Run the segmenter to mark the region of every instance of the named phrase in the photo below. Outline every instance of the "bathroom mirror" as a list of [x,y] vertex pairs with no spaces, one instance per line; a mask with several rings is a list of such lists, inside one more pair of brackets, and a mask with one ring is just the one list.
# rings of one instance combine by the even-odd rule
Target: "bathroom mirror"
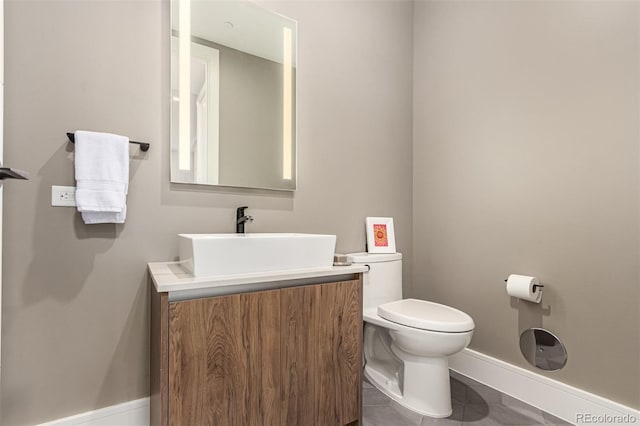
[[520,337],[520,348],[523,355],[530,364],[538,368],[549,371],[557,371],[564,367],[567,361],[567,353],[565,347],[555,335],[547,330],[540,328],[529,328],[522,333]]
[[292,191],[296,189],[296,106],[295,102],[296,72],[296,22],[248,1],[232,0],[171,0],[171,182]]

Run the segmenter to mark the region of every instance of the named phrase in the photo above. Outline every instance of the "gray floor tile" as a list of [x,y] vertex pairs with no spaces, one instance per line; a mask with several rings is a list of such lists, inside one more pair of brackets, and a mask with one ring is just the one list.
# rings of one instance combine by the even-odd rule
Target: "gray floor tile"
[[363,406],[388,405],[390,404],[390,399],[383,393],[377,389],[373,387],[366,387],[368,388],[363,387],[362,393],[362,400]]
[[465,405],[463,419],[466,424],[481,425],[485,426],[496,425],[507,425],[511,426],[518,425],[537,425],[544,424],[537,420],[512,409],[502,404],[490,404],[487,406],[469,405]]
[[507,408],[534,420],[536,424],[545,424],[546,422],[545,417],[544,419],[543,411],[526,403],[507,395],[502,394],[502,405],[506,406]]
[[390,406],[399,416],[412,422],[416,422],[419,426],[421,422],[423,417],[423,416],[415,412],[404,407],[396,402],[392,400],[390,402]]
[[492,425],[499,424],[489,418],[489,405],[483,402],[479,402],[479,403],[471,405],[472,404],[465,404],[463,408],[463,424]]
[[463,418],[464,404],[456,401],[452,401],[452,407],[453,411],[452,415],[446,418],[435,418],[424,416],[422,420],[421,426],[441,426],[439,425],[448,426],[463,426],[463,421],[462,423]]
[[385,406],[367,406],[363,407],[363,425],[368,426],[420,426],[422,417],[414,413],[408,413],[398,410],[396,406],[387,405]]
[[452,378],[450,381],[451,392],[452,396],[452,401],[456,401],[464,404],[466,401],[466,397],[468,386],[457,380]]
[[420,415],[405,408],[388,398],[367,381],[363,381],[363,424],[369,426],[435,426],[439,425],[454,426],[474,425],[479,426],[550,426],[570,424],[523,402],[506,395],[463,376],[453,373],[451,383],[453,414],[447,418],[438,419]]

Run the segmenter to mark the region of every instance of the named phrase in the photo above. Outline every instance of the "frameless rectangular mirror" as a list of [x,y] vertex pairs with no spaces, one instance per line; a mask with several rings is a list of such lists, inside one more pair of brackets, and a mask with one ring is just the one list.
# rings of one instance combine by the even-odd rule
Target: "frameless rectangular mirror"
[[297,26],[296,22],[248,1],[234,0],[171,0],[171,182],[293,191],[296,187],[296,48]]

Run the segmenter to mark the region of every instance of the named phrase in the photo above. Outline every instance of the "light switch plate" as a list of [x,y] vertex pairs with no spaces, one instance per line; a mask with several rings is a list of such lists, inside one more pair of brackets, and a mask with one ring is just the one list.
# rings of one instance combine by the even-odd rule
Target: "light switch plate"
[[51,193],[51,206],[76,206],[75,195],[76,187],[70,186],[59,186],[53,185]]

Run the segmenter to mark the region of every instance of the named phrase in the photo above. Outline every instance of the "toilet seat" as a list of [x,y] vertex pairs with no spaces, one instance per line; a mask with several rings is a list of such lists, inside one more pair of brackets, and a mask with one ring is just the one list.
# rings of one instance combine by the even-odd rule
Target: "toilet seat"
[[379,316],[389,321],[399,324],[423,330],[453,333],[459,333],[472,331],[475,325],[472,318],[464,312],[448,306],[422,300],[412,299],[404,299],[379,305],[377,311]]

